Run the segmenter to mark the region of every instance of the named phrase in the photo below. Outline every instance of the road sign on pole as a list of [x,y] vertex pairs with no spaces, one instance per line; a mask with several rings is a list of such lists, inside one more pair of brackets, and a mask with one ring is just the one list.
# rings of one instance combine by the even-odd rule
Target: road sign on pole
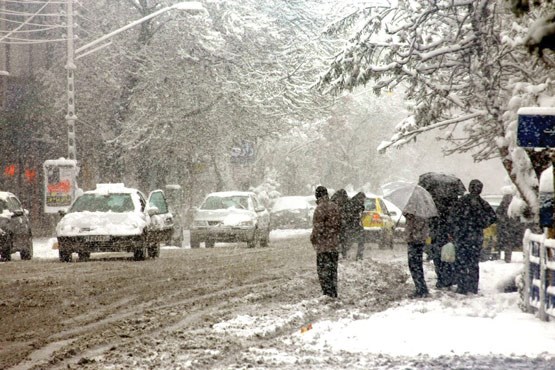
[[[531,148],[548,148],[552,150],[551,157],[552,163],[551,178],[555,177],[555,152],[552,151],[555,149],[555,108],[549,107],[523,107],[518,110],[517,144],[522,147]],[[551,192],[540,192],[540,206],[541,226],[548,227],[548,237],[554,237],[555,226],[553,216],[553,206],[554,202],[553,198],[555,191],[551,185]]]
[[522,147],[533,148],[555,148],[555,108],[547,107],[526,107],[518,109],[518,119],[517,144]]
[[254,143],[250,141],[242,141],[240,145],[236,146],[231,149],[231,163],[236,164],[246,164],[255,161],[255,154]]
[[61,158],[56,160],[46,160],[43,165],[44,173],[44,209],[45,213],[56,213],[61,210],[66,211],[72,203],[76,196],[77,188],[77,176],[80,168],[77,165],[77,161],[68,159]]

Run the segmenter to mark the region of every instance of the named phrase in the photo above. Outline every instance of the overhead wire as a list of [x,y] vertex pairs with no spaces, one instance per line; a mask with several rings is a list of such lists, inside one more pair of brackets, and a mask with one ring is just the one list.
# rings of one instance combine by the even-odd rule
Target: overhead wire
[[[68,1],[59,1],[51,0],[37,1],[27,0],[23,1],[15,0],[0,0],[5,5],[41,5],[36,12],[18,11],[4,7],[0,9],[0,22],[3,22],[4,26],[8,24],[17,26],[11,29],[0,30],[0,44],[20,45],[59,42],[66,42],[67,38],[46,39],[13,37],[19,35],[35,35],[58,29],[65,29],[66,25],[63,23],[38,23],[31,21],[37,19],[51,19],[55,17],[63,19],[67,16],[63,11],[59,13],[42,13],[47,6],[60,5],[65,5]],[[78,0],[73,2],[80,7],[84,6]],[[13,18],[27,18],[24,20],[18,20]]]

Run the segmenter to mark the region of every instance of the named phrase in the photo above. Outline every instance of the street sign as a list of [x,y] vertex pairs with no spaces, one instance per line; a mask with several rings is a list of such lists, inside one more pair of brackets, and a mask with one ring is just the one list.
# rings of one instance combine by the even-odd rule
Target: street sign
[[43,165],[44,173],[44,209],[45,213],[56,213],[61,210],[67,210],[75,198],[77,189],[77,183],[76,181],[79,169],[75,160],[61,158],[56,160],[46,160]]
[[254,161],[255,157],[255,152],[253,143],[249,141],[242,141],[241,145],[231,148],[231,163],[238,164],[245,164]]
[[526,107],[518,109],[517,145],[528,148],[555,148],[555,108],[549,107]]

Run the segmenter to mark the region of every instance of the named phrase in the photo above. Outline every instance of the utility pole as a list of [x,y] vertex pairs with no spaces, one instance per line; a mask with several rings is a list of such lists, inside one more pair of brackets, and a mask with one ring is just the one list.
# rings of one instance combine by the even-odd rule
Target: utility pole
[[76,153],[75,130],[75,122],[77,118],[75,114],[75,103],[74,74],[76,67],[74,60],[74,33],[73,26],[74,28],[73,15],[73,0],[67,0],[67,62],[65,67],[67,71],[67,84],[66,88],[67,94],[67,113],[66,117],[68,137],[68,159],[77,160]]

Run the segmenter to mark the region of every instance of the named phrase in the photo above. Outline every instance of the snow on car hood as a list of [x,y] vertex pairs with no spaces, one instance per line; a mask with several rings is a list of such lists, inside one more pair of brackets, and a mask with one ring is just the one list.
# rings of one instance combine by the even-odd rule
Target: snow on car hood
[[86,211],[66,214],[59,222],[56,228],[57,236],[97,235],[141,235],[147,223],[145,215],[131,212],[115,213],[117,212],[93,212]]
[[195,216],[195,221],[219,221],[228,226],[234,226],[240,224],[241,222],[248,221],[256,219],[256,215],[253,211],[233,208],[228,209],[208,210],[198,210]]

